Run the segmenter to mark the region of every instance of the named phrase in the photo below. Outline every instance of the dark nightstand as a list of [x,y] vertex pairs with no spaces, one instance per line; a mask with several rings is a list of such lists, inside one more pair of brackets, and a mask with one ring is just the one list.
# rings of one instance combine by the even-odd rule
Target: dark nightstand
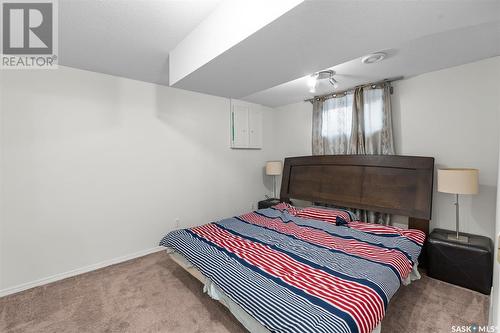
[[262,209],[271,207],[280,203],[280,200],[275,198],[268,198],[270,199],[263,200],[258,202],[258,209]]
[[427,272],[429,276],[434,278],[486,294],[490,294],[492,283],[493,259],[493,245],[491,240],[487,237],[468,234],[463,234],[469,237],[469,242],[466,243],[448,239],[448,234],[453,234],[456,232],[440,229],[434,229],[429,237],[427,245]]

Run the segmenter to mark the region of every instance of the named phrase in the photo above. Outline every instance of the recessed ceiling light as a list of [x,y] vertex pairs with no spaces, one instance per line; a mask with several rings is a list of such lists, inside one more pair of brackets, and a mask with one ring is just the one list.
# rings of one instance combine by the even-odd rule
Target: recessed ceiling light
[[382,52],[376,52],[362,57],[361,62],[365,64],[370,64],[375,63],[381,61],[386,58],[386,53]]

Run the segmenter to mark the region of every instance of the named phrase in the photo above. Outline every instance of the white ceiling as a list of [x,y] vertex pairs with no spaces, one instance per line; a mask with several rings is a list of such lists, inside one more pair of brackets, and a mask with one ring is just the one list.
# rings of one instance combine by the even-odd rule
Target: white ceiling
[[201,67],[258,31],[304,1],[305,0],[225,0],[219,5],[169,53],[170,84],[173,85],[183,78]]
[[78,0],[59,0],[59,64],[82,69],[156,83],[168,85],[168,53],[216,7],[220,0]]
[[[343,63],[375,51],[397,48],[407,42],[433,35],[488,23],[500,21],[500,1],[319,1],[304,2],[243,41],[176,83],[175,87],[223,96],[243,99],[258,92],[296,79],[317,71]],[[442,61],[439,54],[434,51],[434,44],[429,43],[420,51],[431,56],[428,62],[421,64],[419,73],[432,70],[434,61]],[[461,50],[461,40],[454,40],[449,45],[457,50]],[[299,98],[309,94],[306,85],[303,93]],[[265,102],[256,98],[252,101]],[[471,53],[482,50],[472,49]],[[273,102],[274,106],[282,102]],[[457,52],[457,59],[462,56]],[[485,44],[495,42],[490,40]]]
[[[299,101],[310,96],[304,77],[316,71],[333,67],[339,74],[340,90],[364,83],[397,76],[412,76],[493,56],[500,55],[500,0],[426,1],[382,1],[376,0],[342,1],[309,0],[298,5],[262,28],[176,82],[174,87],[255,102],[271,106],[276,106]],[[151,82],[168,85],[168,54],[215,10],[220,1],[174,1],[164,0],[152,1],[126,0],[59,0],[60,64],[73,67]],[[358,58],[368,53],[383,50],[389,52],[389,57],[380,63],[369,65],[362,65]],[[324,85],[317,93],[330,92],[330,86]],[[219,38],[207,32],[207,38]]]
[[[336,91],[342,91],[359,85],[402,76],[406,78],[424,73],[467,63],[490,57],[494,55],[500,55],[500,21],[466,28],[448,31],[401,43],[394,49],[383,50],[387,55],[386,59],[380,62],[372,64],[363,64],[360,57],[329,68],[336,71],[335,79],[339,82]],[[295,103],[314,96],[331,93],[333,89],[327,80],[321,80],[315,94],[310,94],[307,82],[309,75],[250,95],[243,98],[248,101],[273,107]]]

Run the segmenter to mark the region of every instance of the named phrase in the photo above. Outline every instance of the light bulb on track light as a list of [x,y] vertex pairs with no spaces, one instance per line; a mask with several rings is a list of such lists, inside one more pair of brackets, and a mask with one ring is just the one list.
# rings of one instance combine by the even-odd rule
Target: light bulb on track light
[[332,86],[334,90],[338,88],[338,83],[334,76],[336,72],[332,70],[325,70],[323,71],[317,72],[310,75],[307,79],[307,84],[309,88],[309,92],[312,93],[316,93],[317,89],[320,84],[320,81],[328,79],[328,81]]
[[308,77],[307,82],[309,88],[309,92],[311,93],[315,93],[316,92],[316,88],[318,83],[318,76],[317,74],[313,74]]
[[333,74],[329,79],[330,84],[332,85],[333,89],[337,89],[338,88],[338,84],[337,80],[333,77]]

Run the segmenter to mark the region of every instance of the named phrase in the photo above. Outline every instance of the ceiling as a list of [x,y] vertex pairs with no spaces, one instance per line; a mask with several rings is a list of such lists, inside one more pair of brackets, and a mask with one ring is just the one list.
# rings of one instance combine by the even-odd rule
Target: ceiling
[[[410,76],[500,55],[500,0],[490,1],[477,0],[459,1],[331,1],[311,0],[302,2],[294,0],[293,6],[271,19],[254,32],[212,55],[174,83],[174,87],[226,97],[242,99],[270,106],[277,106],[296,102],[311,96],[306,83],[307,76],[316,71],[332,68],[336,71],[341,90],[360,84],[398,76]],[[169,83],[169,54],[195,31],[216,43],[233,30],[220,28],[212,35],[207,21],[216,17],[222,22],[220,9],[224,1],[211,1],[67,0],[59,0],[60,20],[59,64],[63,65],[165,85]],[[360,57],[374,51],[384,51],[389,55],[383,62],[367,65],[360,63]],[[331,87],[326,84],[318,88],[317,93],[331,92]],[[209,51],[199,47],[200,56]],[[226,8],[223,15],[232,15]]]
[[[385,52],[387,56],[383,61],[371,64],[363,64],[360,57],[329,68],[336,72],[335,78],[338,82],[338,88],[334,91],[342,91],[359,85],[387,79],[402,77],[406,78],[424,73],[480,60],[500,54],[500,22],[495,22],[460,29],[452,30],[401,43],[392,49],[376,50]],[[314,96],[333,92],[332,86],[325,80],[320,81],[315,94],[310,93],[307,82],[309,75],[302,77],[247,96],[243,98],[248,101],[273,107],[295,103]]]
[[118,0],[59,0],[59,64],[71,67],[161,84],[168,85],[168,53],[216,7],[220,0]]

